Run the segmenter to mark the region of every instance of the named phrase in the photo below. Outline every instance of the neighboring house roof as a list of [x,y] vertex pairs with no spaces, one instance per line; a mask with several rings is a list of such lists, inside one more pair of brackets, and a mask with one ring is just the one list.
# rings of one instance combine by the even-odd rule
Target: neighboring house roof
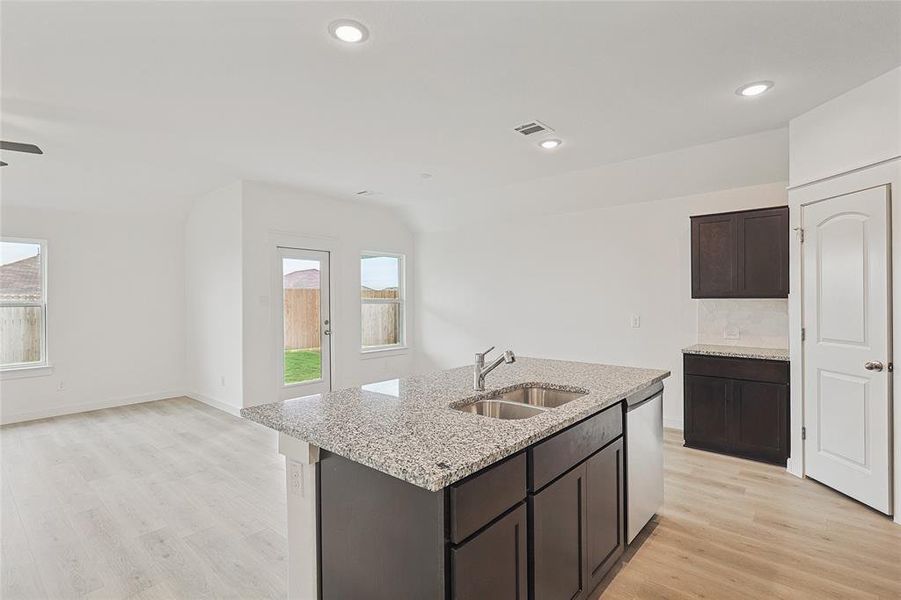
[[285,274],[283,280],[285,289],[320,289],[320,271],[317,269],[305,269]]
[[20,301],[32,302],[41,300],[41,286],[42,282],[40,256],[38,255],[0,266],[0,300],[13,302]]

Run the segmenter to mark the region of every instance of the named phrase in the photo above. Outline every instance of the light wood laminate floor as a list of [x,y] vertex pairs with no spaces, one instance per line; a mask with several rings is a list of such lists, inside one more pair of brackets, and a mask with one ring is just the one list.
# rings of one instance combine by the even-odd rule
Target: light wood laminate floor
[[[286,543],[284,468],[271,431],[188,399],[181,398],[3,427],[0,431],[2,446],[2,530],[2,599],[25,598],[284,598]],[[779,468],[683,448],[678,432],[666,432],[666,505],[654,528],[642,534],[643,541],[608,582],[600,597],[606,600],[673,598],[741,599],[798,598],[901,598],[901,529],[886,518],[814,482],[794,478]]]

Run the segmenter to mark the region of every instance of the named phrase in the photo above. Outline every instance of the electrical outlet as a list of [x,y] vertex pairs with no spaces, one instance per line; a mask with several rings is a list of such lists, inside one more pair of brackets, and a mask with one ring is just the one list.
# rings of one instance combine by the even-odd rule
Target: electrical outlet
[[65,390],[65,383],[62,381],[61,380],[58,384],[57,389],[58,392],[61,392]]
[[631,316],[631,327],[634,328],[640,328],[641,324],[641,320],[640,315],[635,314]]
[[723,335],[724,339],[735,340],[740,339],[740,327],[733,325],[727,325],[724,329]]
[[289,461],[290,487],[290,492],[294,495],[303,496],[303,476],[302,465],[299,464],[293,461]]

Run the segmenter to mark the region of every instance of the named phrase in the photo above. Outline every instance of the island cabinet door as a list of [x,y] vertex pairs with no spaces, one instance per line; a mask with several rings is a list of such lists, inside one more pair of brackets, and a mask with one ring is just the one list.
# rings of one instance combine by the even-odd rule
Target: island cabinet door
[[588,565],[588,590],[592,590],[622,555],[625,547],[624,482],[624,467],[623,442],[621,438],[590,458],[586,463],[586,546]]
[[571,600],[583,597],[586,592],[586,554],[583,550],[586,537],[585,508],[586,500],[586,463],[581,464],[531,497],[531,531],[533,538],[533,585],[534,600]]
[[523,503],[506,515],[461,545],[451,549],[452,598],[456,600],[528,600],[527,549],[527,506]]

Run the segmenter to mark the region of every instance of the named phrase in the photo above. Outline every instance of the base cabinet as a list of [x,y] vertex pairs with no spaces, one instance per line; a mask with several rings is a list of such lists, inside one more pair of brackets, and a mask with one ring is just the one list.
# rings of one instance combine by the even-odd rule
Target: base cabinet
[[619,402],[439,491],[431,492],[328,451],[321,449],[317,484],[319,581],[321,600],[343,600],[355,598],[394,600],[446,599],[463,600],[586,600],[625,550],[624,471],[624,402]]
[[452,597],[457,600],[528,600],[527,557],[527,514],[525,504],[520,504],[517,508],[463,544],[451,550]]
[[623,498],[623,442],[620,438],[529,498],[533,556],[533,574],[532,587],[535,600],[579,599],[587,597],[620,556],[625,548]]
[[714,449],[729,450],[729,424],[728,417],[732,394],[732,381],[723,378],[685,375],[685,438],[687,442],[702,444]]
[[732,391],[731,414],[730,418],[731,428],[730,437],[734,451],[772,462],[784,463],[787,457],[787,422],[789,409],[788,400],[788,386],[774,383],[746,381],[734,381]]
[[685,444],[690,447],[715,451],[772,463],[784,465],[789,454],[789,402],[788,363],[753,359],[704,357],[685,355],[684,400]]
[[621,439],[586,461],[586,543],[588,590],[592,591],[625,550],[624,477],[624,461],[623,440]]
[[586,501],[586,472],[585,463],[583,463],[530,498],[531,514],[531,530],[533,538],[533,588],[535,600],[573,599],[581,597],[586,588],[584,552],[586,533],[585,505]]

